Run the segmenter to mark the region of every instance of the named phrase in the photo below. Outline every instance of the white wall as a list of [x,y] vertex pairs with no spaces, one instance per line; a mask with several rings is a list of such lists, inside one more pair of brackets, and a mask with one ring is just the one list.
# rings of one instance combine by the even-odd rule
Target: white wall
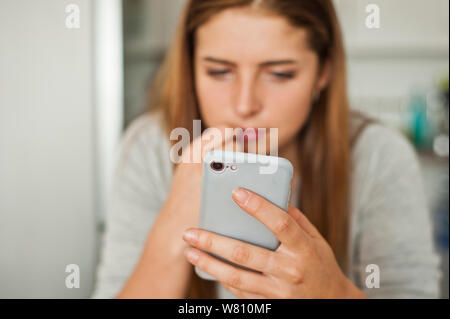
[[[449,63],[448,39],[449,35],[449,0],[443,0],[334,0],[337,9],[344,35],[348,57],[348,70],[349,90],[353,106],[383,116],[379,113],[398,112],[408,100],[412,92],[419,92],[428,93],[432,91],[439,76],[448,71]],[[365,10],[369,3],[378,4],[380,11],[380,29],[370,29],[366,27],[365,20],[368,14]]]
[[[55,297],[60,298],[87,297],[93,285],[93,267],[96,260],[95,215],[96,200],[94,100],[93,87],[93,44],[91,18],[91,0],[68,1],[54,0],[0,0],[0,271],[0,298],[40,298]],[[72,263],[79,264],[81,272],[81,289],[66,289],[65,284],[65,265]],[[78,4],[81,11],[81,29],[67,29],[65,25],[65,6],[70,3]]]

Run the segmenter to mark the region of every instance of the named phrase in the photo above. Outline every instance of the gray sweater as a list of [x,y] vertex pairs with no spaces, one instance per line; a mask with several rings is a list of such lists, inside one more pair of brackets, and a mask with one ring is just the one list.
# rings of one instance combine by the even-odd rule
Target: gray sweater
[[[352,150],[351,229],[350,240],[350,266],[346,275],[371,298],[438,298],[440,274],[439,265],[440,260],[433,247],[431,219],[426,202],[418,159],[412,147],[402,135],[391,129],[379,124],[371,124],[362,133]],[[170,144],[162,128],[160,115],[143,115],[132,123],[124,136],[112,187],[106,220],[106,228],[102,238],[102,249],[97,275],[93,298],[111,298],[118,294],[133,270],[140,257],[147,236],[167,196],[171,182],[173,171],[169,156]],[[366,288],[366,265],[377,264],[380,271],[380,288]],[[217,284],[219,298],[236,298],[218,283]],[[299,182],[291,198],[297,198]]]

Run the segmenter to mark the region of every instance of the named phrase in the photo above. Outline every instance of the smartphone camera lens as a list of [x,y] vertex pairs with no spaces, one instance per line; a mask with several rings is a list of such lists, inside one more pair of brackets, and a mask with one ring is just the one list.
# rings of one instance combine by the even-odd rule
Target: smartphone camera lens
[[219,162],[212,162],[211,164],[211,168],[216,171],[222,171],[224,168],[224,164]]

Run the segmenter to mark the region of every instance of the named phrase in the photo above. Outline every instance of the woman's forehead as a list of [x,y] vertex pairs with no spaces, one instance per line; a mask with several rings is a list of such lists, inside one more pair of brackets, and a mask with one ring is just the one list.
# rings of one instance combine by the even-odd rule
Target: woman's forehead
[[273,55],[279,58],[280,55],[291,55],[300,54],[302,50],[309,49],[307,41],[307,33],[305,29],[291,26],[286,19],[278,15],[261,13],[254,10],[239,8],[225,10],[215,15],[197,30],[196,37],[196,52],[201,54],[222,55],[226,54],[229,58],[234,57],[242,59],[247,55],[254,59],[259,56],[265,59]]

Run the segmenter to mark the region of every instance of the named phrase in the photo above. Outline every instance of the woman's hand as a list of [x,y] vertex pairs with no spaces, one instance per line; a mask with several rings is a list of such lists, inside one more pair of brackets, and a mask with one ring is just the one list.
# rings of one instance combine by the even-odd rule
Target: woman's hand
[[[205,133],[188,146],[189,152],[183,152],[181,162],[175,170],[169,195],[151,229],[147,237],[144,250],[132,274],[117,298],[185,298],[192,272],[192,266],[185,259],[183,253],[187,245],[182,239],[182,233],[186,228],[198,225],[198,218],[200,203],[202,168],[201,160],[206,152],[211,149],[224,147],[226,150],[234,147],[234,141],[226,139],[225,134],[225,141],[216,141],[211,145],[208,132]],[[189,156],[193,159],[200,159],[200,161],[190,161]],[[235,149],[240,149],[238,144]],[[202,152],[194,155],[194,152]]]
[[[193,228],[186,231],[182,238],[195,248],[189,248],[186,253],[188,261],[216,278],[228,290],[239,298],[365,298],[364,294],[345,277],[338,265],[329,245],[317,230],[299,210],[290,206],[287,213],[255,193],[242,189],[238,189],[233,192],[233,198],[242,209],[266,225],[276,236],[280,242],[280,247],[273,251],[203,230]],[[223,262],[198,249],[208,251],[235,263],[257,271],[245,270]]]
[[205,131],[202,136],[198,137],[187,147],[183,151],[179,163],[175,168],[170,190],[163,210],[168,220],[176,223],[177,229],[168,229],[166,233],[172,237],[175,233],[176,242],[173,247],[168,247],[176,256],[180,251],[181,257],[186,245],[181,239],[182,232],[187,228],[198,225],[201,193],[202,165],[203,158],[206,153],[213,149],[233,149],[239,151],[242,147],[224,133],[225,127],[220,126],[214,129],[215,133],[220,132],[221,136],[214,135],[214,131]]

